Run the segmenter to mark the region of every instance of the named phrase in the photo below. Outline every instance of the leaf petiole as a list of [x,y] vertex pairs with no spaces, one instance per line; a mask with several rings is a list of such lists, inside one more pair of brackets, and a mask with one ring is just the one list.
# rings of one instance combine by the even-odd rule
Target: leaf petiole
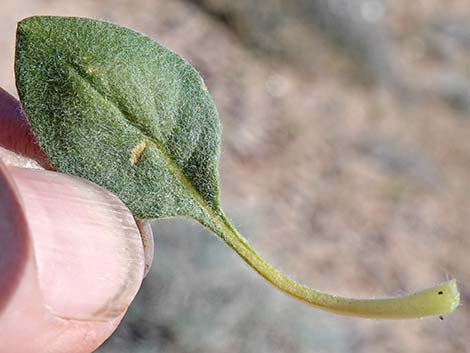
[[413,294],[392,298],[370,299],[357,299],[342,297],[321,292],[298,283],[277,270],[257,254],[242,235],[236,230],[225,215],[221,214],[212,214],[212,224],[206,225],[229,245],[249,265],[272,285],[280,290],[293,297],[320,309],[344,315],[371,318],[395,319],[418,318],[428,316],[449,314],[459,305],[459,294],[455,278],[436,286]]

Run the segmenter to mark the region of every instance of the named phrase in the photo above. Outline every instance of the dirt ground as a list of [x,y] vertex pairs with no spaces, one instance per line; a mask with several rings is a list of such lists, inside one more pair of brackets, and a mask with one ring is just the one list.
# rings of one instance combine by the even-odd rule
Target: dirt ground
[[14,94],[13,59],[16,21],[35,14],[73,15],[107,19],[144,32],[187,58],[202,74],[218,108],[223,126],[221,172],[223,207],[253,246],[272,263],[298,280],[322,290],[347,296],[376,297],[402,294],[425,288],[448,278],[458,278],[462,304],[455,313],[444,318],[396,321],[367,320],[341,317],[319,311],[290,299],[266,284],[222,243],[195,224],[182,219],[155,221],[156,257],[153,269],[119,330],[97,353],[249,353],[314,353],[333,352],[462,353],[470,351],[470,34],[468,1],[354,0],[344,7],[344,0],[244,1],[123,0],[117,1],[2,0],[0,18],[0,85]]

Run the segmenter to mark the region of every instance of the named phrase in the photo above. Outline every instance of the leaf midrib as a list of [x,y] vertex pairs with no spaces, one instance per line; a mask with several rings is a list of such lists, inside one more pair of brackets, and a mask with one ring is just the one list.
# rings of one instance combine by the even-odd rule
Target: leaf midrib
[[[128,118],[127,113],[121,108],[119,104],[110,97],[101,92],[98,86],[88,77],[82,73],[80,68],[70,62],[66,65],[94,91],[113,106],[124,118],[128,124],[129,124],[146,138],[154,145],[167,164],[171,173],[176,177],[178,181],[182,183],[185,188],[189,193],[198,203],[206,213],[206,216],[213,221],[218,218],[220,211],[213,208],[209,204],[202,196],[186,176],[179,165],[174,161],[171,155],[163,144],[152,136],[150,136],[143,132],[132,120]],[[191,217],[196,215],[187,215]]]

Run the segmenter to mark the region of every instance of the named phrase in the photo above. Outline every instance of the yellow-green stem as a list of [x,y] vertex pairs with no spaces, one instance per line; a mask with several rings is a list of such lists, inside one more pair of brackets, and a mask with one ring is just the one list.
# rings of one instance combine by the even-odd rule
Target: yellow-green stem
[[223,213],[217,215],[211,214],[213,223],[207,226],[220,237],[244,259],[248,264],[271,284],[291,296],[318,308],[338,314],[370,318],[399,319],[423,317],[427,316],[448,314],[455,310],[459,303],[459,294],[455,279],[440,284],[432,288],[421,291],[414,294],[394,298],[372,299],[355,299],[326,294],[300,284],[281,273],[261,258],[231,224]]

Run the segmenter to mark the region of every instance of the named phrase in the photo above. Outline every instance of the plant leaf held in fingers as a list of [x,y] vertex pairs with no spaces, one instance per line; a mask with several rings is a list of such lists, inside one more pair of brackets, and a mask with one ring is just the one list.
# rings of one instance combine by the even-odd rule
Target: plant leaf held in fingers
[[459,294],[454,280],[408,296],[386,299],[351,299],[329,295],[299,284],[279,272],[264,261],[235,229],[221,210],[219,201],[218,168],[220,137],[220,125],[216,109],[201,77],[190,64],[173,52],[144,35],[111,23],[81,18],[61,17],[31,17],[18,23],[16,55],[16,80],[20,99],[39,143],[57,170],[85,178],[117,194],[137,218],[156,218],[176,216],[191,217],[213,231],[241,256],[253,269],[275,286],[290,295],[322,309],[346,315],[389,318],[406,318],[445,314],[453,311],[459,302]]
[[20,97],[40,144],[57,170],[86,178],[116,193],[138,218],[150,218],[183,215],[202,218],[199,202],[195,202],[195,195],[211,208],[218,209],[218,181],[217,165],[219,150],[220,129],[216,110],[199,74],[182,58],[143,35],[109,23],[76,18],[34,17],[20,22],[18,30],[16,73]]

